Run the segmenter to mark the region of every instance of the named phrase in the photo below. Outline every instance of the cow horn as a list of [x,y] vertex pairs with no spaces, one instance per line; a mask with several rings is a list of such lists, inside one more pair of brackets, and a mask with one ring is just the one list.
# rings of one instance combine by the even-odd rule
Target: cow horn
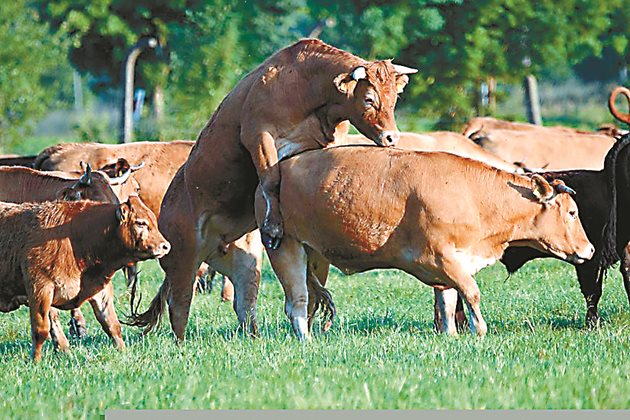
[[612,115],[620,121],[627,123],[625,124],[630,124],[630,113],[622,113],[616,108],[614,103],[616,98],[619,93],[622,93],[626,98],[630,105],[630,89],[624,87],[618,86],[611,92],[608,103],[610,111],[611,111]]
[[110,186],[111,185],[119,185],[125,183],[129,178],[132,172],[132,168],[130,168],[121,175],[117,177],[111,177],[109,181]]
[[144,167],[145,166],[145,162],[143,161],[137,165],[131,166],[131,172],[134,172]]
[[418,72],[418,70],[416,69],[401,65],[395,64],[393,64],[395,70],[397,74],[402,75],[410,74],[414,74]]
[[[80,184],[87,186],[91,185],[92,181],[92,170],[91,166],[88,162],[85,166],[85,168],[84,172],[80,178],[79,181]],[[83,166],[83,162],[81,162],[82,167]]]
[[567,193],[573,196],[577,195],[576,194],[576,191],[569,187],[563,184],[557,184],[559,185],[554,185],[555,188],[558,192],[563,193]]
[[351,74],[352,79],[356,81],[363,79],[366,79],[367,75],[367,74],[366,70],[364,66],[360,66],[356,68],[355,68]]

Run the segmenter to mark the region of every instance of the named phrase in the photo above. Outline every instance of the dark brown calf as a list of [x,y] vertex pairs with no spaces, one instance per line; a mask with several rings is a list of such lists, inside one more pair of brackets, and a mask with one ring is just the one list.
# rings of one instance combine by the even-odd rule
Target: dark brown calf
[[[41,360],[41,349],[52,328],[53,335],[57,335],[61,328],[54,313],[50,320],[50,307],[67,310],[77,308],[109,285],[114,272],[126,264],[152,258],[159,258],[169,253],[170,245],[158,231],[155,215],[137,197],[133,196],[123,204],[96,203],[91,201],[30,203],[16,204],[0,203],[0,229],[3,245],[0,249],[0,308],[5,312],[17,309],[22,304],[28,303],[30,309],[33,346],[31,356],[36,361]],[[120,331],[120,326],[111,302],[101,302],[105,307],[100,308],[105,315],[98,319],[119,348],[124,347]],[[67,341],[61,340],[58,345],[62,351],[67,350]]]

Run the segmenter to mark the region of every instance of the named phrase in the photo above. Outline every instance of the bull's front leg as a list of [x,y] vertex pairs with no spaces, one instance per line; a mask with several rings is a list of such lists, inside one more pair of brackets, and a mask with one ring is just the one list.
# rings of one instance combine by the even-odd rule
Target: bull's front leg
[[279,204],[280,173],[278,163],[278,154],[275,145],[275,138],[268,132],[264,132],[251,135],[243,133],[242,138],[243,143],[250,153],[258,175],[263,198],[264,198],[266,206],[265,214],[260,229],[262,242],[266,248],[273,250],[277,249],[280,245],[283,235],[283,224]]
[[629,304],[630,304],[630,242],[624,249],[620,265],[620,270],[622,275],[624,287],[625,289]]

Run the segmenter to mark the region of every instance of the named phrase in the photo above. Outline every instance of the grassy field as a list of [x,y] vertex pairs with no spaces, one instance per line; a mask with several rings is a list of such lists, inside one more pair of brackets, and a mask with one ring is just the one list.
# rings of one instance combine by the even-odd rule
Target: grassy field
[[[509,279],[501,266],[490,267],[477,275],[482,289],[482,308],[489,325],[489,335],[483,339],[471,336],[445,337],[432,332],[432,291],[408,276],[395,271],[378,271],[346,277],[334,270],[329,285],[337,304],[339,315],[330,332],[303,344],[295,341],[283,312],[283,296],[279,284],[265,263],[260,299],[261,338],[253,341],[235,332],[235,319],[230,304],[220,302],[217,290],[195,298],[186,343],[175,346],[169,330],[163,327],[156,334],[142,338],[134,328],[123,329],[128,349],[119,353],[112,348],[92,316],[88,313],[89,337],[74,344],[69,354],[55,354],[50,343],[45,346],[44,361],[36,367],[28,361],[30,341],[27,309],[0,316],[0,364],[1,402],[3,417],[60,414],[75,417],[91,417],[110,408],[128,409],[167,408],[173,409],[212,408],[531,408],[630,408],[630,316],[618,273],[612,273],[606,281],[601,313],[605,321],[598,330],[583,329],[583,301],[571,266],[549,260],[531,263]],[[146,305],[162,278],[157,263],[145,263],[141,276]],[[116,278],[119,314],[127,312],[128,297],[121,277]]]

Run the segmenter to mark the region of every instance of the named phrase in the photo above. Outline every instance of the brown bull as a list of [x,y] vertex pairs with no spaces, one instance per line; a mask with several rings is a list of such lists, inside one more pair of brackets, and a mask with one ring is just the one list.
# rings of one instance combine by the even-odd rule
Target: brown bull
[[[57,318],[49,316],[51,307],[67,310],[76,308],[109,285],[114,272],[126,264],[152,258],[159,258],[169,252],[170,245],[159,232],[154,214],[137,197],[133,196],[123,204],[98,203],[89,201],[68,202],[62,201],[40,203],[0,204],[0,229],[4,243],[0,250],[0,308],[4,312],[15,310],[24,303],[30,306],[32,338],[33,344],[31,355],[36,362],[41,359],[42,346],[52,330],[57,339],[59,349],[64,351],[69,347]],[[120,327],[112,302],[107,302],[107,306],[98,309],[99,320],[105,330],[119,348],[124,347],[120,331]]]
[[[333,140],[336,126],[347,119],[362,133],[376,143],[384,146],[394,144],[399,136],[393,115],[397,97],[409,80],[406,74],[416,70],[394,65],[389,61],[370,62],[316,40],[302,40],[276,53],[243,79],[226,97],[202,131],[188,159],[175,176],[164,198],[159,219],[160,229],[173,245],[173,251],[161,264],[166,273],[165,281],[147,312],[134,316],[134,324],[150,328],[156,325],[168,300],[170,307],[170,322],[177,339],[183,339],[193,293],[193,278],[200,262],[205,261],[217,267],[225,256],[226,245],[256,228],[253,209],[254,193],[259,182],[265,195],[267,212],[261,224],[264,241],[270,248],[277,246],[282,236],[282,223],[278,206],[278,186],[280,177],[277,160],[303,150],[322,148]],[[228,273],[235,281],[235,309],[241,324],[249,324],[249,330],[256,334],[256,297],[258,288],[255,258],[247,266],[250,274],[248,279],[239,279]]]
[[[285,310],[298,336],[306,339],[317,300],[318,279],[312,267],[327,267],[330,262],[349,274],[377,268],[398,268],[439,289],[454,288],[462,294],[471,311],[472,329],[482,336],[487,329],[480,310],[480,293],[473,276],[482,268],[495,262],[509,245],[529,246],[578,262],[591,258],[595,250],[588,240],[577,215],[578,208],[562,182],[549,183],[537,175],[532,178],[501,171],[479,162],[446,153],[415,152],[359,146],[349,146],[306,152],[281,163],[282,178],[280,201],[285,224],[285,239],[278,250],[268,252],[271,263],[285,291]],[[256,216],[260,223],[265,210],[261,193],[256,195]],[[449,324],[448,331],[455,334],[453,326]]]
[[0,166],[23,166],[32,168],[35,160],[37,156],[23,156],[11,154],[7,155],[0,155]]

